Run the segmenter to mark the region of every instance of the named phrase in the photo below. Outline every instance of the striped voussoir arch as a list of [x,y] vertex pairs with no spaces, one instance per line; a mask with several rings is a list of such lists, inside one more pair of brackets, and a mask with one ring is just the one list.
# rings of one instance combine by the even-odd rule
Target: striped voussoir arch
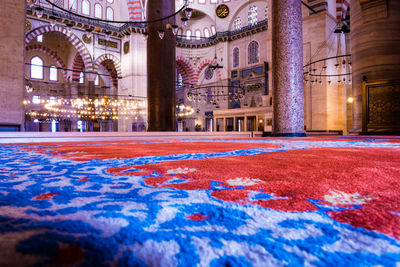
[[129,13],[129,20],[132,21],[138,21],[142,20],[142,9],[141,5],[140,0],[127,0],[127,4]]
[[78,53],[77,52],[74,58],[72,69],[73,69],[72,74],[72,81],[74,81],[76,82],[80,80],[80,74],[84,69],[84,64],[81,55]]
[[34,45],[26,46],[25,48],[26,52],[35,51],[39,51],[49,56],[56,61],[57,65],[57,67],[59,67],[62,73],[65,82],[66,80],[67,82],[67,73],[66,71],[67,67],[64,62],[57,54],[57,53],[50,49],[39,44],[38,45]]
[[195,75],[195,71],[191,64],[188,60],[181,56],[178,56],[176,59],[176,68],[179,74],[180,73],[181,74],[183,82],[186,84],[191,84]]
[[111,54],[103,54],[96,59],[94,66],[94,71],[96,72],[101,64],[105,61],[107,60],[111,60],[113,63],[118,76],[121,77],[122,75],[120,60],[115,56]]
[[344,20],[346,16],[349,6],[349,0],[336,0],[336,17],[338,21]]
[[[204,68],[210,65],[214,65],[216,64],[214,60],[206,59],[204,59],[199,65],[196,70],[196,75],[195,73],[194,80],[195,84],[198,84],[200,75]],[[219,80],[222,80],[222,74],[220,69],[218,67],[216,70],[217,76]]]
[[49,25],[45,25],[34,29],[26,34],[25,39],[25,45],[28,46],[31,40],[32,40],[38,36],[42,35],[48,32],[58,32],[64,35],[69,42],[74,46],[81,56],[86,70],[91,72],[93,69],[93,64],[91,56],[88,50],[81,40],[74,34],[66,29],[65,27],[58,25],[53,26]]
[[99,70],[103,73],[109,76],[102,77],[105,82],[108,87],[109,85],[114,84],[115,86],[115,82],[112,76],[113,76],[113,75],[105,66],[101,65],[98,67],[98,71]]

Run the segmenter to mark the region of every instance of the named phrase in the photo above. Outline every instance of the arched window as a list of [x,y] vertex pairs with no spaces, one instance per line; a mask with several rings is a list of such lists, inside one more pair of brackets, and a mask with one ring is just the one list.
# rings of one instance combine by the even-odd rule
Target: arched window
[[79,81],[80,84],[83,84],[84,82],[84,73],[82,72],[80,72]]
[[201,36],[201,31],[200,30],[196,30],[195,32],[196,40],[200,40]]
[[98,86],[100,82],[99,79],[99,75],[96,75],[96,78],[94,83],[97,87]]
[[210,33],[207,27],[206,29],[205,27],[204,31],[204,35],[207,39],[208,38],[210,37]]
[[102,18],[102,6],[100,4],[96,3],[95,6],[95,13],[94,11],[95,17],[100,18]]
[[77,1],[79,0],[69,0],[69,10],[74,11],[78,10],[77,9]]
[[114,20],[114,12],[112,8],[108,7],[107,6],[106,12],[107,20]]
[[187,30],[186,33],[186,39],[189,40],[191,39],[191,30]]
[[114,0],[107,0],[108,3],[112,4]]
[[86,15],[90,15],[90,5],[89,1],[86,0],[82,0],[82,14]]
[[37,35],[37,42],[42,43],[43,41],[43,35],[39,35],[38,37]]
[[31,59],[31,78],[38,79],[43,79],[43,60],[40,58],[36,56]]
[[52,81],[58,81],[58,71],[57,67],[53,66],[51,66],[49,72],[49,80]]
[[252,41],[248,46],[248,64],[254,64],[259,62],[259,45],[257,41]]
[[216,34],[216,30],[214,25],[212,25],[211,28],[212,35],[215,35]]
[[233,50],[233,58],[232,56],[233,62],[233,68],[235,68],[239,66],[239,56],[240,56],[239,52],[239,48],[237,47],[236,46]]
[[241,19],[240,17],[236,17],[234,21],[234,30],[238,30],[241,29]]
[[249,7],[248,14],[248,25],[252,25],[250,26],[257,24],[258,20],[257,10],[257,6],[256,6],[253,5]]

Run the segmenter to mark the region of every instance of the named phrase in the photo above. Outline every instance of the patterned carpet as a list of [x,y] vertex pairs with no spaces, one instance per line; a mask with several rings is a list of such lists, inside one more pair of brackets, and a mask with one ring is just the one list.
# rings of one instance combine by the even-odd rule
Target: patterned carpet
[[270,138],[260,139],[111,141],[78,143],[48,143],[0,145],[0,266],[285,266],[400,266],[400,137],[349,137],[309,138]]

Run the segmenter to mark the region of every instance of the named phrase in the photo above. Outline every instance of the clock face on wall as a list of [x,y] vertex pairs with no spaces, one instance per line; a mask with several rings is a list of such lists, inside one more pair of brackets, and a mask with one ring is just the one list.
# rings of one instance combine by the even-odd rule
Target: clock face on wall
[[218,5],[216,9],[216,13],[217,17],[223,19],[228,17],[230,12],[229,7],[225,4],[222,4]]

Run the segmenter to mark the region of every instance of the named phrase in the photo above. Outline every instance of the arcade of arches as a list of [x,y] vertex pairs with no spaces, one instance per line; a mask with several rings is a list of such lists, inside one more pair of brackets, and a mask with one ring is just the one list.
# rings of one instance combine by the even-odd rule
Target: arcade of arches
[[[169,22],[147,25],[148,38],[144,38],[142,26],[85,22],[78,18],[59,11],[54,24],[51,20],[52,8],[46,1],[40,1],[45,13],[38,18],[33,8],[21,1],[4,0],[1,12],[0,103],[0,131],[70,132],[83,131],[121,132],[142,131],[255,131],[280,135],[303,135],[306,131],[348,133],[395,131],[399,128],[399,82],[400,62],[399,39],[400,3],[396,1],[364,0],[326,0],[304,1],[306,5],[297,5],[293,0],[286,6],[279,1],[263,0],[248,1],[232,0],[197,0],[189,1],[194,13],[186,26],[181,26],[182,12],[173,18],[179,27],[176,37],[166,28],[164,39],[159,39],[158,29]],[[184,1],[165,0],[161,1],[74,1],[59,0],[53,2],[82,15],[103,19],[140,21],[168,15],[181,8]],[[216,8],[221,4],[228,6],[230,11],[225,19],[216,16]],[[89,28],[94,30],[92,34],[87,33]],[[67,25],[73,23],[70,30]]]

